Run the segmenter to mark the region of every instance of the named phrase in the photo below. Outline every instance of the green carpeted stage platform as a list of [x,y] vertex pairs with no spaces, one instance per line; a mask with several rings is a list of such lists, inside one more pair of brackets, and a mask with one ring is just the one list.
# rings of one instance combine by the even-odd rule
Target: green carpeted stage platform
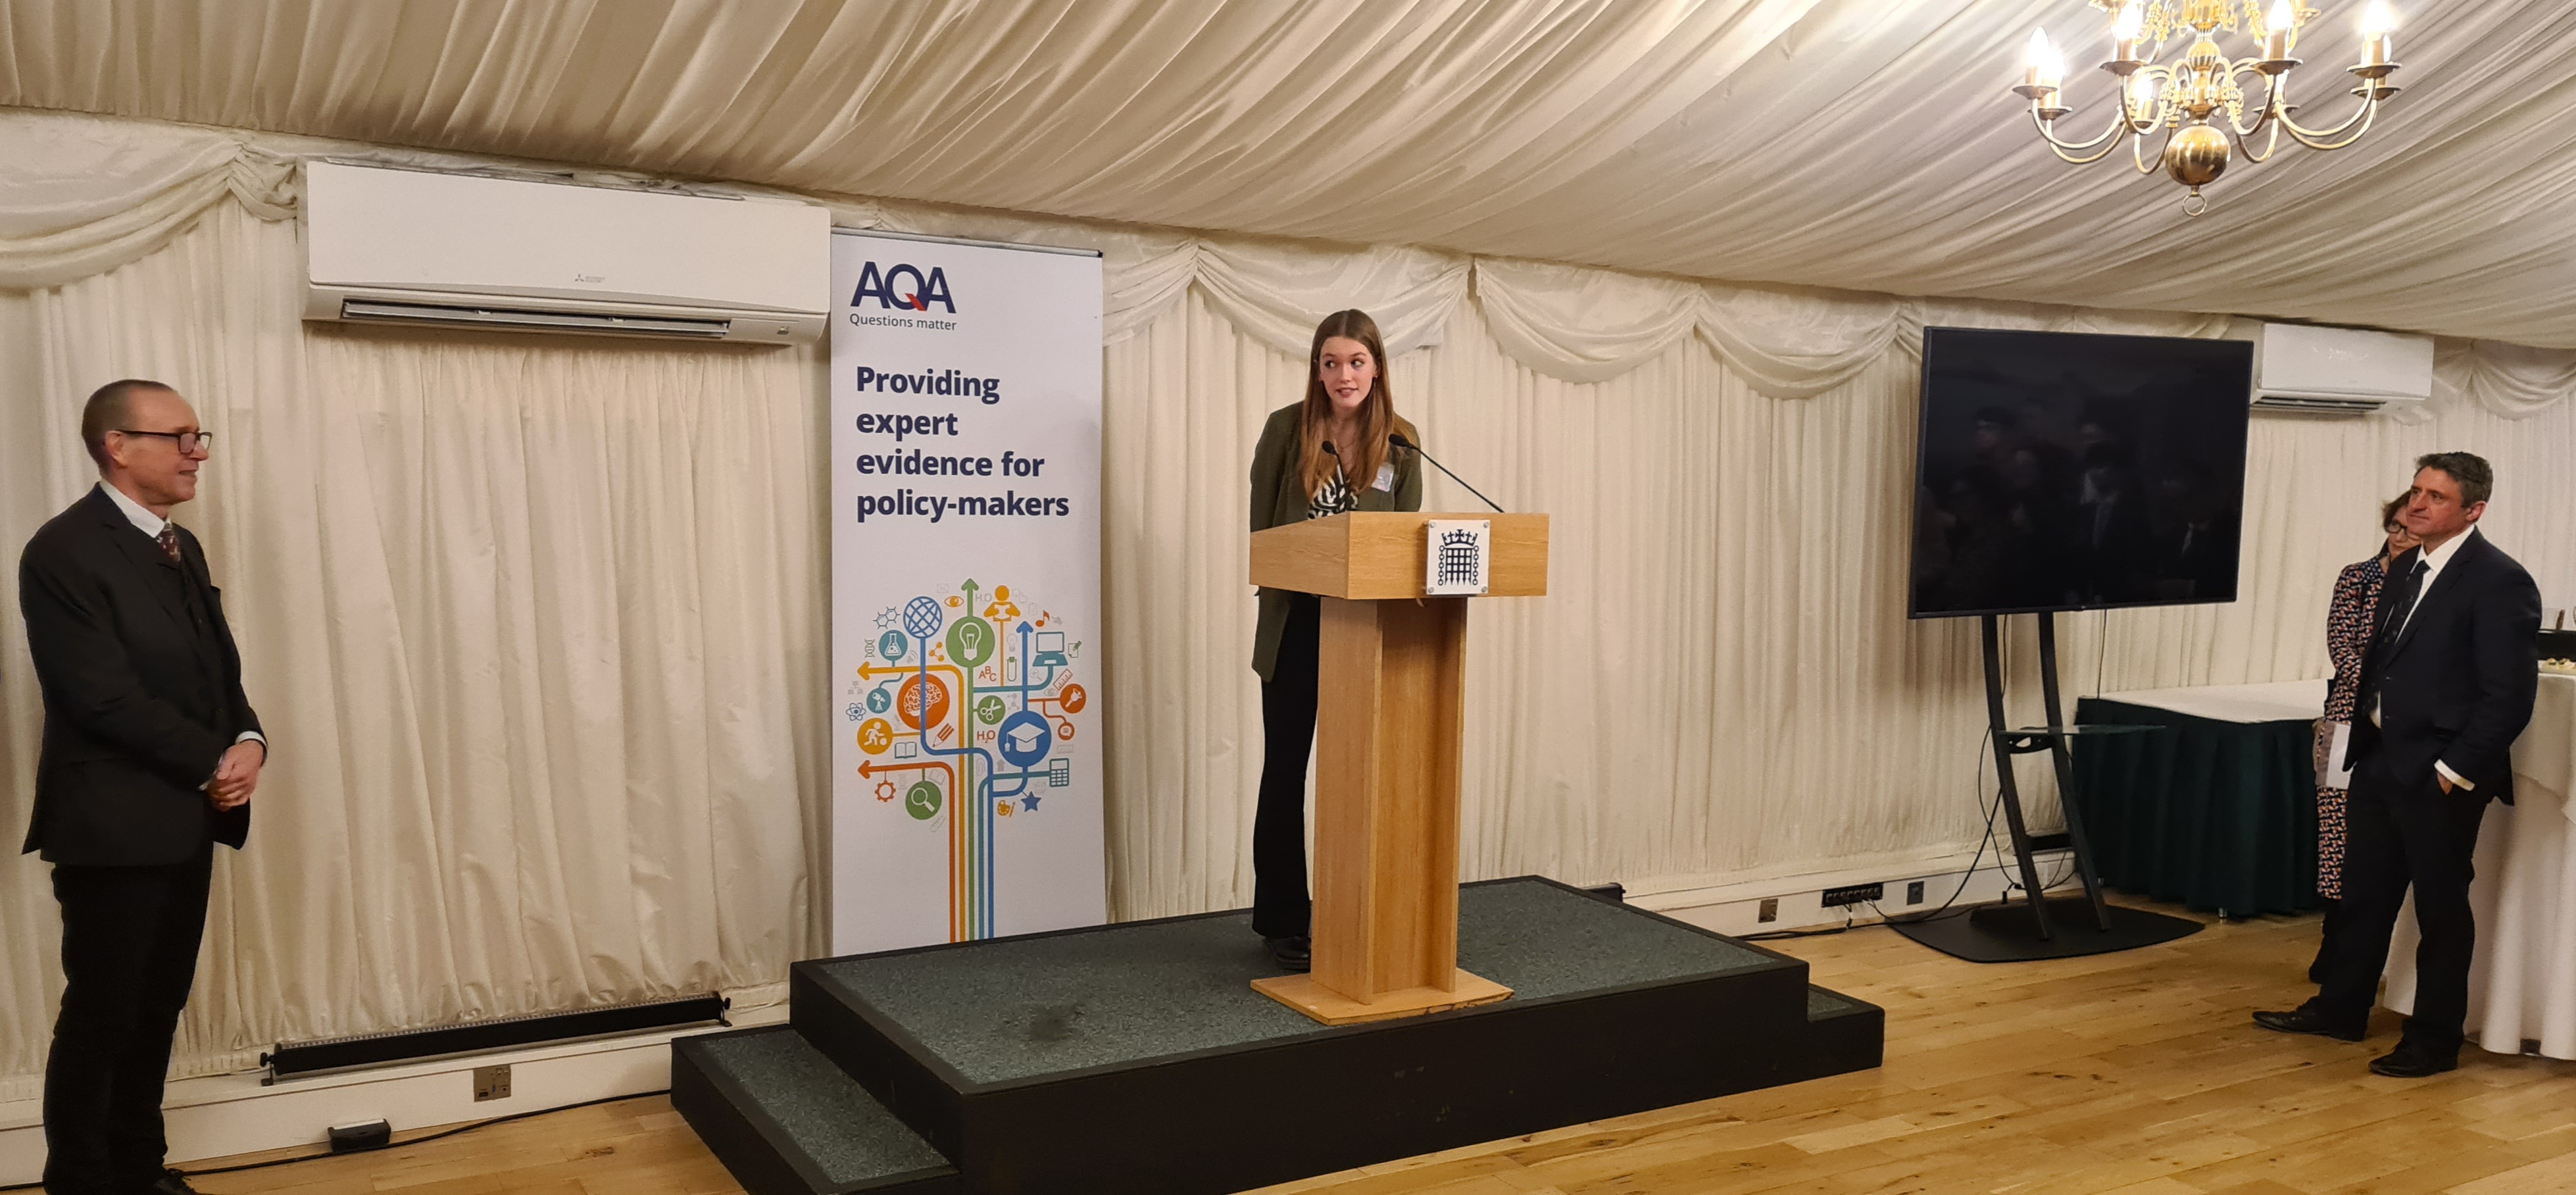
[[1876,1007],[1809,986],[1804,963],[1539,878],[1465,885],[1460,900],[1459,966],[1516,990],[1499,1004],[1395,1021],[1327,1029],[1251,990],[1251,980],[1275,973],[1240,911],[798,964],[791,978],[791,1025],[675,1042],[673,1101],[752,1195],[860,1191],[1217,1193],[1879,1064],[1884,1016]]

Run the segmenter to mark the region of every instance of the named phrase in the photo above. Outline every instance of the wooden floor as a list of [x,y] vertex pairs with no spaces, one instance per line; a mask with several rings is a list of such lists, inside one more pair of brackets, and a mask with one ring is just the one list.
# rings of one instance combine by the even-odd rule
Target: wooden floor
[[[1880,1070],[1694,1104],[1268,1188],[1264,1195],[1716,1195],[1765,1191],[1854,1193],[2116,1192],[2120,1195],[2231,1195],[2576,1192],[2576,1064],[2467,1052],[2460,1072],[2416,1082],[2374,1078],[2364,1066],[2394,1043],[2395,1019],[2384,1013],[2361,1045],[2263,1033],[2246,1020],[2251,1009],[2296,1004],[2318,924],[2310,918],[2221,924],[2170,945],[2081,960],[1984,966],[1955,961],[1879,928],[1773,944],[1813,963],[1816,981],[1888,1008],[1887,1062]],[[637,1195],[738,1191],[662,1098],[650,1097],[477,1130],[442,1142],[197,1180],[208,1195],[247,1193],[455,1195],[507,1192]]]

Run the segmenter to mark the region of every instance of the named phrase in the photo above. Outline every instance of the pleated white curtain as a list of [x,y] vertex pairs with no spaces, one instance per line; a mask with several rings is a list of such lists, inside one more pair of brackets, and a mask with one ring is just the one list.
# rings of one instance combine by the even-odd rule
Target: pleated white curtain
[[[1803,402],[1768,398],[1702,338],[1678,337],[1642,365],[1600,383],[1567,383],[1508,353],[1491,303],[1460,312],[1437,346],[1395,360],[1390,382],[1435,454],[1501,503],[1552,515],[1553,568],[1546,598],[1479,602],[1472,620],[1462,866],[1473,877],[1537,873],[1649,892],[1966,850],[1981,833],[1983,697],[1975,620],[1905,620],[1918,362],[1893,342],[1844,383]],[[1278,352],[1194,291],[1170,314],[1108,350],[1113,909],[1134,917],[1242,904],[1250,898],[1249,794],[1261,764],[1258,686],[1250,671],[1242,472],[1263,415],[1299,393],[1303,355]],[[2256,418],[2250,438],[2241,598],[2235,604],[2061,616],[2062,675],[2068,694],[2323,676],[2323,623],[2336,571],[2374,550],[2377,504],[2405,489],[2417,454],[2458,447],[2488,455],[2501,479],[2485,531],[2534,570],[2553,606],[2576,601],[2576,403],[2516,421],[2452,397],[2418,421]],[[2138,330],[2130,316],[1938,304],[1932,322]],[[2033,620],[2008,621],[2019,715],[2035,719],[2039,700]],[[1434,473],[1426,507],[1477,510],[1473,497]],[[2044,794],[2054,783],[2035,769],[2024,780]]]
[[[91,121],[87,173],[0,169],[0,539],[14,546],[90,482],[73,428],[79,397],[105,379],[139,373],[179,385],[221,438],[204,497],[179,515],[206,540],[248,654],[248,684],[277,740],[249,852],[226,858],[179,1072],[229,1070],[270,1042],[719,988],[772,1000],[788,962],[818,948],[827,796],[823,364],[818,353],[359,330],[298,323],[299,257],[278,161],[312,146],[202,130],[105,131]],[[847,223],[1104,248],[1113,325],[1105,353],[1111,909],[1122,919],[1240,905],[1250,896],[1248,793],[1260,762],[1242,486],[1258,420],[1299,393],[1306,328],[1336,306],[1377,309],[1403,345],[1391,378],[1434,452],[1506,504],[1556,517],[1551,595],[1480,606],[1473,627],[1464,870],[1667,888],[1946,853],[1977,838],[1981,709],[1972,624],[1902,619],[1918,333],[1927,322],[2216,335],[2225,319],[1746,288],[1390,247],[1345,250],[836,199]],[[2066,620],[2069,688],[2127,688],[2321,675],[2323,611],[2334,570],[2371,548],[2374,504],[2402,488],[2415,453],[2465,447],[2495,459],[2501,482],[2488,532],[2533,568],[2553,605],[2576,601],[2576,379],[2565,354],[2446,342],[2438,397],[2414,421],[2255,422],[2241,602]],[[31,1093],[59,983],[44,866],[0,861],[0,1099]],[[9,570],[0,589],[0,832],[24,826],[40,715]],[[1435,476],[1431,504],[1467,510],[1473,500]],[[2025,626],[2013,652],[2026,696],[2035,690]],[[0,114],[0,143],[39,119]]]
[[[271,1043],[717,989],[762,1003],[817,935],[821,810],[826,628],[819,364],[814,354],[474,336],[364,333],[302,325],[297,231],[226,202],[158,252],[102,276],[52,289],[0,292],[0,540],[14,547],[96,479],[76,437],[80,397],[109,377],[153,376],[189,396],[219,443],[202,497],[176,516],[202,536],[245,653],[245,681],[274,739],[248,852],[221,852],[204,965],[177,1047],[177,1074],[238,1070]],[[0,586],[0,823],[13,850],[0,865],[0,1099],[32,1095],[61,981],[47,867],[13,849],[25,826],[41,716],[10,570]]]

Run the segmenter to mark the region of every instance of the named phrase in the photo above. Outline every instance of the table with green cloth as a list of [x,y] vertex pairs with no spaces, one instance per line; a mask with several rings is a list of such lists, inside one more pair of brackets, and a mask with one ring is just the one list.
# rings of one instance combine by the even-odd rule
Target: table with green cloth
[[2147,725],[2160,729],[2142,733],[2075,737],[2076,798],[2099,877],[2113,888],[2231,917],[2316,909],[2317,824],[2312,734],[2323,705],[2325,681],[2305,681],[2116,693],[2078,700],[2075,723]]

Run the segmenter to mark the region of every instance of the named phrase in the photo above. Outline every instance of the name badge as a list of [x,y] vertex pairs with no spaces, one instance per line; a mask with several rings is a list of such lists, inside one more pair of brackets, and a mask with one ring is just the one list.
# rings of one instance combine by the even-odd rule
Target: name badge
[[1395,471],[1391,463],[1383,463],[1377,473],[1373,488],[1380,491],[1391,491],[1395,483]]

